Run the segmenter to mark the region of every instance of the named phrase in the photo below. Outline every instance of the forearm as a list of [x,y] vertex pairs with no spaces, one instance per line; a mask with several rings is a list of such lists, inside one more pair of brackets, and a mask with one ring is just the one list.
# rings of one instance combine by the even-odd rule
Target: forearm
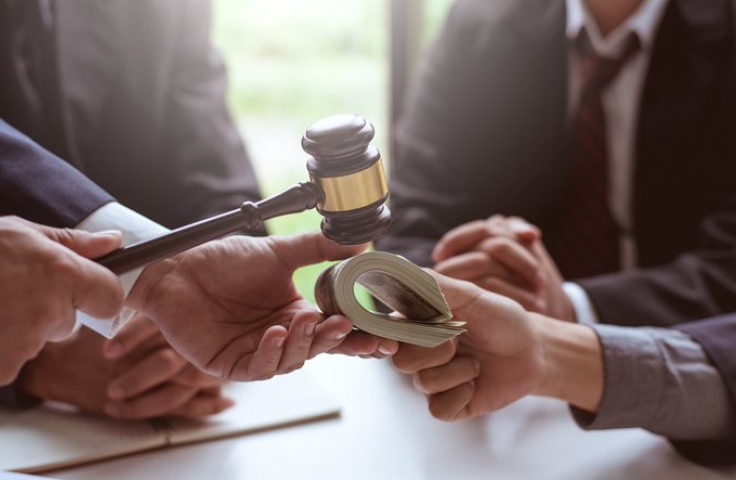
[[733,435],[734,416],[724,382],[699,345],[683,333],[667,329],[602,326],[591,327],[564,323],[538,317],[536,320],[547,367],[546,380],[537,394],[562,400],[572,405],[575,420],[584,429],[643,428],[672,439],[721,439]]
[[537,391],[531,392],[534,394],[559,399],[585,410],[597,411],[603,394],[604,384],[604,368],[600,342],[592,329],[586,326],[553,320],[536,314],[532,314],[544,353],[545,380]]
[[700,345],[687,335],[675,330],[656,328],[624,328],[603,325],[594,327],[601,343],[605,373],[605,385],[600,407],[593,415],[573,410],[580,427],[590,429],[639,427],[675,440],[723,439],[733,435],[733,412],[725,385],[717,369],[711,364]]

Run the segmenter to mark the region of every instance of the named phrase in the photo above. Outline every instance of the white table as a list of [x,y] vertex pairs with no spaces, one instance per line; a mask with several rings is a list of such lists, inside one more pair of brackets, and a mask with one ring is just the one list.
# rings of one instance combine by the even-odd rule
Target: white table
[[312,361],[305,367],[317,381],[339,398],[343,404],[342,417],[237,438],[157,451],[49,473],[56,479],[147,479],[160,480],[215,479],[219,480],[302,479],[399,479],[403,480],[456,479],[520,479],[569,480],[576,479],[679,480],[736,478],[736,470],[713,471],[696,466],[679,457],[663,439],[637,430],[582,432],[574,425],[564,404],[536,398],[527,399],[485,418],[450,424],[436,421],[429,415],[424,398],[412,389],[409,379],[394,372],[387,362],[326,355]]

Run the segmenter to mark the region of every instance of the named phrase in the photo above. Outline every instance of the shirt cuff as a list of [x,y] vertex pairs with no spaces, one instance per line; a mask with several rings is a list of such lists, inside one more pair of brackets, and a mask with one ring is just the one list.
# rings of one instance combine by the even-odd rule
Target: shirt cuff
[[562,287],[565,293],[568,297],[573,307],[576,317],[577,323],[585,325],[594,325],[599,323],[598,316],[589,297],[583,288],[576,283],[570,282],[564,282]]
[[[150,238],[158,236],[170,230],[118,203],[112,202],[103,206],[84,219],[76,228],[90,232],[96,232],[108,230],[120,230],[123,237],[123,245],[129,245]],[[133,316],[135,312],[128,308],[124,307],[120,314],[115,319],[96,319],[82,312],[77,311],[77,321],[108,338],[112,338]],[[119,277],[125,296],[128,295],[144,268],[140,268],[124,274]]]
[[601,344],[604,369],[604,389],[599,411],[595,414],[571,407],[573,417],[580,427],[587,430],[619,428],[643,428],[671,439],[694,440],[729,438],[733,433],[733,416],[726,387],[719,373],[709,361],[701,346],[690,337],[682,332],[664,328],[628,328],[604,325],[593,326]]

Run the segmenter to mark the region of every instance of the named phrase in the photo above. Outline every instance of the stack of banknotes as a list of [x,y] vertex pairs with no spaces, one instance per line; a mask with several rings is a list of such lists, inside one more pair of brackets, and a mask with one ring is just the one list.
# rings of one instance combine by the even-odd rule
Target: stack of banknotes
[[[335,264],[320,274],[315,286],[315,295],[319,308],[328,315],[341,314],[351,319],[357,328],[377,336],[426,347],[434,347],[464,332],[464,322],[455,321],[444,297],[434,277],[403,257],[383,252],[368,252]],[[389,314],[378,313],[364,307],[355,296],[355,284],[361,285],[376,299],[396,312]]]

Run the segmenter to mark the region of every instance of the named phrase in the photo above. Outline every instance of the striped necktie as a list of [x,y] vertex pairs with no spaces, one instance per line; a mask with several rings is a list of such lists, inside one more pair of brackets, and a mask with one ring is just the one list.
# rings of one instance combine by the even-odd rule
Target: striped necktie
[[609,154],[606,121],[602,98],[605,92],[622,68],[641,48],[639,39],[633,32],[627,37],[624,48],[619,58],[606,58],[596,55],[587,36],[583,31],[575,43],[578,53],[578,65],[582,88],[578,104],[569,124],[569,152],[571,156],[571,179],[564,209],[561,213],[559,228],[561,244],[555,257],[559,268],[565,278],[570,279],[592,276],[616,271],[620,268],[619,251],[619,229],[609,206]]

